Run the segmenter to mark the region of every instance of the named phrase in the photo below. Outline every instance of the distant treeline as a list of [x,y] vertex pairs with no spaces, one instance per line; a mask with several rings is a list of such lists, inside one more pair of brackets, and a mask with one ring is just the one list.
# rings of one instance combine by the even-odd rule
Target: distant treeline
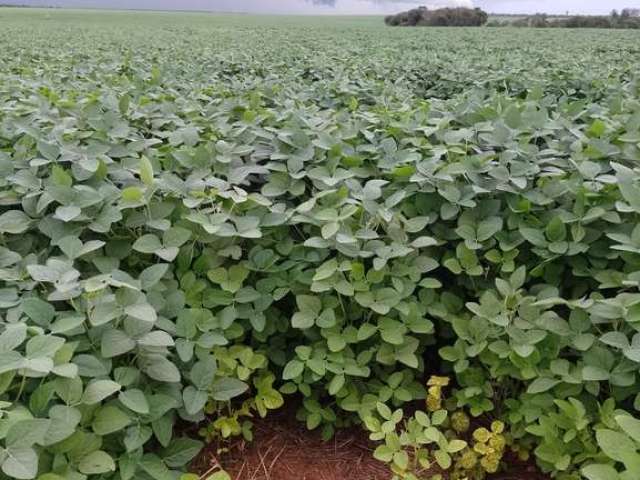
[[538,13],[533,15],[517,16],[502,15],[498,18],[489,18],[489,14],[478,8],[443,8],[431,10],[423,6],[393,15],[385,17],[385,24],[392,26],[473,26],[504,27],[561,28],[617,28],[640,29],[640,9],[625,9],[620,12],[613,10],[610,15],[599,15],[552,16],[542,13]]
[[521,27],[544,28],[601,28],[610,29],[614,28],[631,29],[640,29],[640,18],[636,9],[625,9],[618,13],[616,9],[612,11],[610,15],[594,16],[581,15],[560,17],[556,16],[550,16],[543,13],[511,19],[502,18],[498,19],[491,19],[485,26],[498,27],[502,26]]
[[467,8],[443,8],[434,10],[430,10],[426,7],[420,7],[418,8],[385,17],[385,24],[392,26],[480,26],[486,23],[488,18],[487,13],[478,8],[473,9]]

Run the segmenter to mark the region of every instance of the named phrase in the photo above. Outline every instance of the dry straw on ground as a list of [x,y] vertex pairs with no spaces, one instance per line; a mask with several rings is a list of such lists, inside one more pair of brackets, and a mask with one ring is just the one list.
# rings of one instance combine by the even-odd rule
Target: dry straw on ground
[[[303,423],[298,422],[295,418],[295,411],[291,408],[285,408],[271,414],[265,419],[256,419],[254,423],[254,442],[248,442],[241,440],[232,441],[226,454],[216,455],[217,445],[204,450],[193,465],[199,473],[211,472],[224,466],[234,480],[391,480],[391,475],[387,466],[375,460],[372,455],[375,445],[368,440],[366,433],[356,427],[338,431],[334,438],[326,442],[322,440],[319,431],[308,431]],[[509,472],[495,475],[490,480],[547,480],[548,478],[538,473],[533,465],[514,463]]]

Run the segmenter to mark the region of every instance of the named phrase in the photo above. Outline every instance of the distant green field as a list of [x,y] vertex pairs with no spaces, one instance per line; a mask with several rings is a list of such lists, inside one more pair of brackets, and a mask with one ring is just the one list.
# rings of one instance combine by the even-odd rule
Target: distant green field
[[[373,457],[388,464],[394,480],[421,480],[442,469],[452,478],[525,478],[507,473],[515,454],[556,478],[579,480],[638,480],[640,472],[640,316],[640,31],[513,28],[391,28],[379,17],[295,17],[43,9],[0,9],[0,480],[231,480],[216,462],[232,437],[252,438],[252,422],[291,401],[296,418],[328,440],[341,427],[362,427],[371,438]],[[341,450],[351,444],[358,464],[369,447],[354,435],[321,451],[336,451],[340,465],[351,462]],[[297,427],[288,444],[299,467]],[[268,450],[279,459],[281,446],[269,440]]]
[[[466,87],[483,83],[517,90],[537,84],[547,84],[558,77],[579,83],[594,78],[620,75],[637,52],[638,33],[622,31],[552,31],[429,28],[407,29],[385,27],[381,17],[282,16],[159,12],[2,8],[0,12],[0,60],[6,69],[0,75],[17,68],[34,68],[28,52],[35,54],[40,73],[47,74],[66,69],[82,55],[93,62],[86,65],[97,76],[106,68],[105,74],[128,53],[133,66],[148,68],[155,64],[174,79],[183,78],[191,82],[215,82],[224,72],[225,62],[233,62],[238,72],[250,73],[245,81],[255,76],[256,69],[287,84],[291,80],[299,80],[298,72],[315,70],[315,75],[362,84],[393,85],[398,92],[429,96],[463,91]],[[304,86],[294,81],[292,88]]]
[[34,22],[48,21],[59,24],[66,24],[79,22],[87,26],[101,24],[105,25],[117,23],[146,25],[173,24],[179,25],[188,24],[204,26],[221,25],[230,26],[273,25],[289,25],[293,23],[307,26],[332,24],[340,26],[357,26],[378,25],[383,17],[375,16],[317,16],[295,15],[286,16],[282,15],[256,15],[237,13],[222,13],[166,11],[120,10],[33,8],[0,8],[0,18],[9,22],[19,22],[23,21]]

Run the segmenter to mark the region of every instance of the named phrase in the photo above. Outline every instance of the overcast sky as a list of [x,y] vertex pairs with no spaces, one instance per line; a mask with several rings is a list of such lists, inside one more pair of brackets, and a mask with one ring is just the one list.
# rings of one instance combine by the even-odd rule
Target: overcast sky
[[8,0],[0,0],[0,3],[14,3],[36,5],[49,5],[77,7],[128,8],[154,9],[208,10],[213,11],[239,11],[261,13],[284,13],[351,14],[374,14],[391,13],[421,5],[437,7],[450,5],[477,6],[490,12],[513,13],[531,13],[536,12],[559,13],[587,13],[594,14],[610,12],[613,8],[620,9],[627,7],[640,7],[640,0],[425,0],[417,2],[413,0]]

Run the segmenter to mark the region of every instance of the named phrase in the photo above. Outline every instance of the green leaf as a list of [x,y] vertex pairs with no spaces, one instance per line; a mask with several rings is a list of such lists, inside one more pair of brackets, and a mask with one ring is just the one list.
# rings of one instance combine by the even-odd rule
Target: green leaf
[[231,478],[229,474],[224,471],[218,471],[207,477],[206,478],[205,480],[231,480]]
[[284,368],[282,376],[284,380],[291,380],[296,378],[301,375],[304,369],[304,364],[298,360],[294,359],[287,363]]
[[155,323],[157,319],[157,315],[155,309],[150,305],[146,303],[137,303],[139,304],[130,305],[125,308],[125,313],[130,316],[139,320],[151,323]]
[[21,480],[29,480],[36,477],[38,469],[38,457],[36,451],[31,448],[9,448],[5,450],[6,458],[2,464],[1,468],[4,473],[10,477]]
[[6,434],[5,443],[8,448],[18,449],[31,447],[35,444],[43,444],[51,422],[47,419],[40,419],[34,418],[30,419],[20,420],[10,426]]
[[[43,140],[38,140],[37,145],[38,151],[47,159],[51,161],[55,161],[59,157],[60,153],[60,148],[54,143]],[[58,167],[61,171],[60,167]]]
[[520,234],[524,237],[526,241],[538,247],[547,247],[547,241],[542,231],[532,228],[521,227],[519,230]]
[[556,215],[547,225],[545,231],[547,238],[550,242],[557,242],[564,241],[567,235],[566,228],[561,218]]
[[51,170],[51,179],[54,184],[58,186],[69,187],[73,185],[73,179],[65,169],[58,165],[54,165]]
[[298,295],[296,298],[296,302],[300,311],[293,314],[291,318],[291,326],[294,328],[304,329],[311,328],[315,323],[316,319],[319,316],[322,309],[322,301],[317,297],[309,295]]
[[173,431],[173,415],[166,415],[152,422],[153,433],[158,440],[161,445],[165,447],[169,445],[172,437]]
[[208,390],[212,384],[217,368],[215,360],[211,357],[207,357],[206,359],[196,362],[191,369],[190,376],[191,380],[196,388],[202,390]]
[[169,264],[160,263],[160,264],[153,265],[143,270],[139,277],[140,282],[143,289],[147,290],[155,286],[159,282],[169,269]]
[[204,408],[209,397],[206,391],[198,390],[191,386],[187,386],[182,393],[183,397],[183,401],[185,409],[188,415],[194,415],[201,411]]
[[83,325],[85,321],[85,317],[78,315],[73,315],[71,316],[67,316],[60,318],[56,321],[50,325],[51,333],[56,334],[67,334],[72,331]]
[[91,405],[98,403],[117,392],[121,389],[121,385],[110,380],[98,380],[90,383],[85,390],[82,397],[82,404]]
[[140,467],[152,478],[156,480],[175,480],[172,474],[166,466],[158,456],[151,454],[146,454],[140,462]]
[[465,448],[466,448],[467,444],[467,442],[463,440],[458,439],[454,439],[449,441],[448,447],[447,449],[448,453],[455,453],[459,452]]
[[0,215],[0,233],[18,234],[23,233],[29,229],[31,223],[31,219],[26,214],[19,210],[9,210]]
[[172,337],[168,333],[161,330],[154,330],[137,339],[138,345],[146,347],[172,347],[175,343]]
[[63,401],[69,405],[80,402],[83,391],[83,384],[81,378],[57,378],[54,384],[56,393]]
[[562,381],[546,377],[538,377],[530,384],[527,390],[527,393],[532,394],[536,394],[545,392],[551,389],[562,382]]
[[[7,324],[2,334],[0,334],[0,352],[7,353],[20,346],[27,338],[27,326],[23,323],[19,323],[15,324]],[[7,362],[3,362],[2,365],[6,365]]]
[[431,423],[436,426],[442,424],[446,419],[449,413],[445,410],[438,410],[432,414]]
[[160,382],[175,383],[180,382],[181,376],[180,372],[173,362],[170,361],[162,355],[149,355],[142,360],[141,370],[151,378]]
[[637,419],[629,415],[619,415],[615,417],[617,423],[625,433],[631,437],[634,441],[640,444],[640,420]]
[[296,295],[296,302],[300,311],[306,313],[308,313],[315,316],[319,315],[322,308],[322,304],[321,299],[315,296],[305,295]]
[[133,244],[132,248],[138,252],[147,253],[154,253],[158,250],[162,249],[162,245],[159,238],[152,234],[147,234],[137,239]]
[[124,189],[121,194],[123,201],[134,203],[139,202],[143,199],[143,192],[139,187],[131,186]]
[[120,330],[111,329],[104,332],[101,339],[101,352],[103,357],[108,358],[112,358],[126,353],[132,350],[136,347],[136,342],[132,339],[124,332]]
[[596,437],[598,444],[604,453],[612,459],[618,461],[622,462],[636,455],[637,448],[630,438],[619,432],[607,429],[601,429],[596,431]]
[[140,178],[144,184],[148,186],[152,185],[154,180],[154,176],[153,167],[150,161],[145,155],[141,156],[139,169],[140,173]]
[[583,368],[582,376],[585,381],[604,381],[610,379],[610,373],[600,367],[588,365]]
[[329,384],[328,389],[329,394],[332,395],[336,395],[344,385],[346,380],[344,375],[335,375]]
[[602,120],[598,119],[595,119],[591,124],[587,130],[587,133],[592,136],[596,137],[600,137],[601,136],[605,133],[606,129],[606,125]]
[[624,349],[629,347],[629,342],[626,335],[621,332],[608,332],[600,337],[600,341],[606,344],[617,348]]
[[129,426],[125,431],[123,442],[128,453],[129,452],[134,452],[145,445],[150,439],[152,435],[152,429],[145,425],[138,425]]
[[95,433],[101,436],[103,436],[122,430],[131,423],[131,418],[115,406],[105,406],[98,410],[94,417],[92,424],[92,428]]
[[[164,247],[171,248],[173,247],[176,248],[180,247],[188,241],[192,234],[190,230],[178,227],[173,227],[164,232],[163,237],[163,243]],[[243,272],[247,272],[243,267],[237,266],[233,266],[230,270],[230,276],[233,280],[238,275],[237,272],[238,269]]]
[[213,382],[211,386],[211,395],[213,399],[220,401],[227,401],[244,393],[248,388],[247,384],[237,379],[229,377],[230,378],[221,378]]
[[435,459],[438,464],[442,469],[446,470],[450,468],[452,463],[451,457],[448,453],[443,450],[435,450],[434,455]]
[[477,241],[482,242],[487,241],[502,229],[503,223],[502,218],[498,217],[492,217],[482,221],[478,224],[477,231]]
[[147,399],[145,395],[141,390],[137,389],[128,389],[120,393],[118,398],[122,404],[131,410],[137,413],[144,414],[148,414],[150,411],[150,407]]
[[33,337],[27,341],[26,347],[25,349],[27,358],[35,359],[45,357],[51,357],[65,344],[65,340],[60,337],[49,335],[39,335]]
[[293,328],[302,329],[307,329],[312,327],[315,323],[316,315],[310,312],[297,312],[293,314],[291,320],[291,324]]
[[44,326],[48,325],[54,317],[55,313],[55,309],[51,304],[36,297],[30,297],[23,300],[22,305],[23,312],[36,323],[39,325]]
[[378,327],[369,323],[365,323],[360,326],[357,333],[357,341],[363,341],[369,338],[373,335],[378,331]]
[[587,466],[583,467],[581,471],[583,476],[589,480],[616,480],[620,478],[617,472],[611,465],[597,464],[592,464]]
[[386,445],[380,445],[374,450],[373,457],[379,461],[388,463],[392,461],[395,452]]
[[334,274],[338,267],[338,262],[334,259],[330,259],[324,263],[317,269],[312,281],[320,281],[325,280],[329,278]]
[[66,206],[61,206],[57,208],[55,213],[55,217],[64,222],[69,222],[77,218],[81,214],[81,210],[78,206],[72,205]]
[[54,405],[49,411],[49,417],[50,419],[49,426],[43,440],[42,444],[46,446],[55,444],[73,435],[83,416],[78,409],[73,407],[69,407],[62,405]]
[[234,293],[240,290],[245,279],[248,277],[249,271],[241,265],[234,265],[228,270],[221,268],[210,270],[207,274],[208,278],[213,282],[219,284],[223,290]]
[[101,450],[96,450],[81,458],[78,464],[78,470],[85,475],[97,475],[114,471],[116,470],[116,466],[112,457],[107,453]]
[[161,451],[161,456],[166,465],[172,468],[180,468],[187,464],[199,453],[203,446],[202,442],[190,438],[183,437],[173,440],[169,446]]
[[402,469],[405,470],[408,468],[409,464],[409,457],[407,452],[403,450],[400,451],[396,452],[395,452],[393,456],[393,463]]

